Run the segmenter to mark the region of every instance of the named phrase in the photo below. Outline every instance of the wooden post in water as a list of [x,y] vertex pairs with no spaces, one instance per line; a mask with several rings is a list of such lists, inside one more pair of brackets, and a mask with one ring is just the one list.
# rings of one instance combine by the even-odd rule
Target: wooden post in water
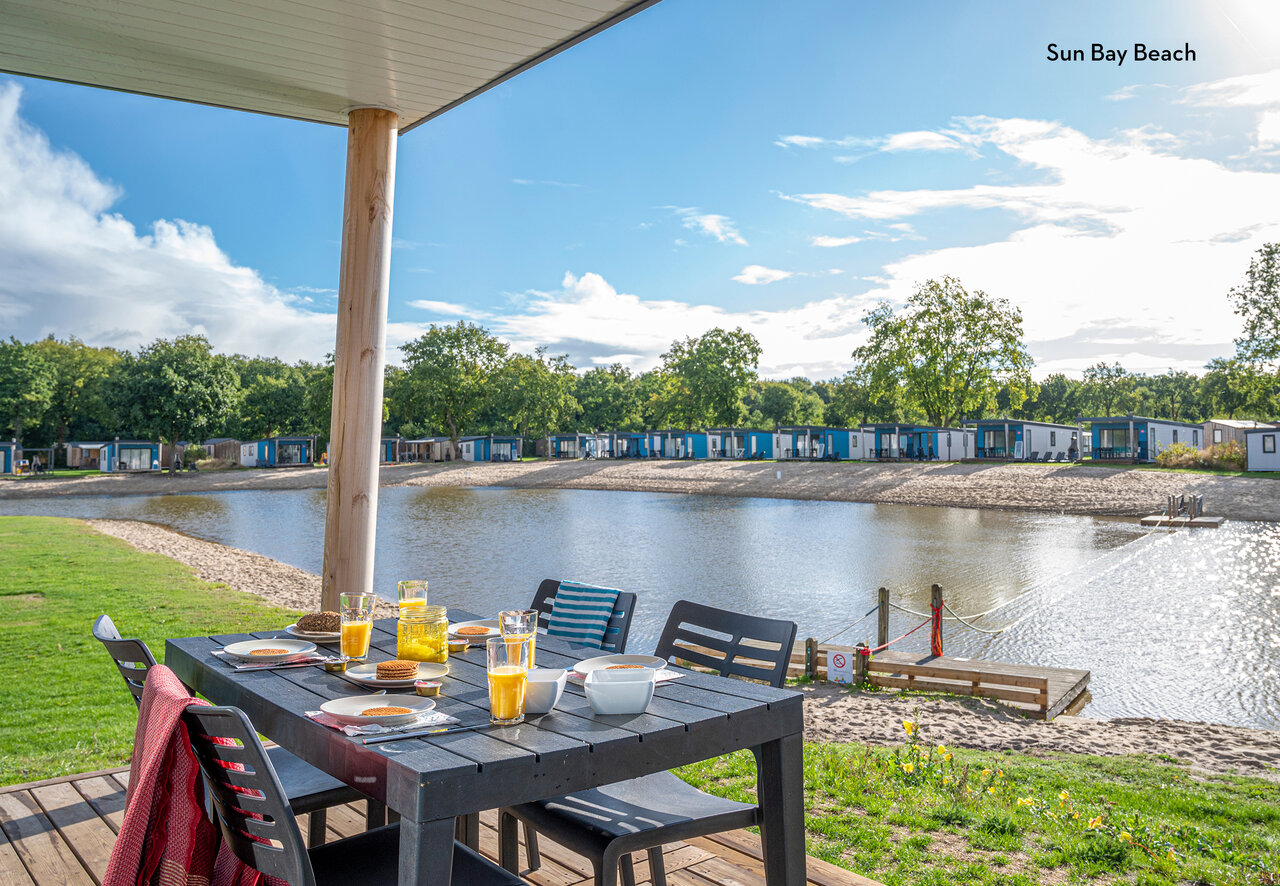
[[321,610],[338,610],[340,593],[372,593],[373,583],[385,353],[395,165],[398,118],[396,112],[377,108],[356,108],[348,114],[348,140],[337,323],[322,580]]
[[805,645],[806,668],[805,673],[811,679],[816,680],[818,676],[818,644],[815,638],[806,638]]
[[931,589],[932,632],[931,645],[931,653],[935,656],[943,656],[942,624],[942,607],[944,602],[941,587],[935,583]]
[[882,586],[878,591],[879,603],[878,616],[877,639],[876,648],[881,647],[888,643],[889,637],[889,590]]

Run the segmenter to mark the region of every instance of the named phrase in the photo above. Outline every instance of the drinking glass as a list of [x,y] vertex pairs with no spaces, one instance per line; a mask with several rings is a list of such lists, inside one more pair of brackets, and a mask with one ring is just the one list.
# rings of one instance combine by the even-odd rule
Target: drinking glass
[[398,582],[398,598],[400,610],[421,608],[427,605],[428,597],[428,582],[424,580],[407,580]]
[[524,722],[524,707],[530,647],[529,640],[516,640],[503,637],[494,637],[486,641],[488,683],[492,725],[515,725]]
[[342,593],[340,597],[340,609],[341,637],[340,648],[343,659],[362,660],[367,657],[371,638],[373,609],[375,598],[373,594],[361,593]]
[[500,632],[503,637],[512,640],[528,640],[530,645],[529,654],[529,667],[534,669],[536,654],[536,634],[538,610],[507,610],[499,613],[499,622]]

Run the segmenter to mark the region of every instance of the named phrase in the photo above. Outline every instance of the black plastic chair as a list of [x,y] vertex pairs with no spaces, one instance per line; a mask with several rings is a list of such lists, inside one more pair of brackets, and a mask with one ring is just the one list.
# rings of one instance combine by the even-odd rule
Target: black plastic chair
[[[284,794],[295,814],[309,814],[308,840],[313,847],[325,842],[328,807],[359,800],[368,800],[367,823],[370,829],[385,822],[384,806],[311,765],[278,745],[266,751],[284,787]],[[93,624],[93,636],[104,645],[120,673],[136,704],[140,705],[146,673],[157,663],[148,646],[142,640],[122,638],[110,617],[104,614]]]
[[[564,796],[502,809],[499,820],[500,863],[509,871],[518,873],[517,821],[549,837],[592,861],[597,886],[616,886],[619,873],[625,886],[635,886],[632,851],[648,850],[652,886],[666,886],[662,846],[670,842],[757,825],[761,822],[760,807],[705,794],[667,771]],[[655,655],[715,671],[725,677],[738,677],[781,686],[785,680],[797,629],[794,622],[749,616],[681,600],[674,605],[655,650]],[[530,868],[536,870],[534,853],[530,853]]]
[[[304,845],[295,819],[270,757],[245,714],[237,708],[192,705],[185,709],[183,720],[212,801],[214,818],[228,846],[242,863],[269,876],[278,877],[293,886],[394,886],[398,883],[399,824],[388,825],[308,850]],[[463,886],[518,886],[522,881],[463,845],[454,842],[451,882]]]
[[[637,598],[634,592],[620,591],[615,608],[606,627],[605,635],[600,648],[605,653],[611,654],[625,652],[632,617]],[[530,608],[538,611],[537,626],[544,630],[548,627],[554,600],[560,585],[559,580],[545,579],[540,584],[535,594]]]

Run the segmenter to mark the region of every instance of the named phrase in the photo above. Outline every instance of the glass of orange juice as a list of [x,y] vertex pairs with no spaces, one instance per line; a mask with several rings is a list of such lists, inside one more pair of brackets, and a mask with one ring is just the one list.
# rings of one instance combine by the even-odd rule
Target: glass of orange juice
[[535,667],[536,649],[536,634],[538,610],[507,610],[499,613],[498,621],[501,635],[511,641],[529,640],[529,668]]
[[340,613],[341,631],[340,650],[344,659],[361,660],[367,657],[370,645],[375,595],[364,593],[342,593],[340,597]]
[[516,640],[512,638],[494,637],[486,641],[491,723],[497,725],[515,725],[524,722],[524,701],[531,644],[529,640]]
[[428,582],[424,580],[406,580],[398,582],[398,598],[399,606],[402,611],[406,609],[416,609],[426,606],[428,602]]

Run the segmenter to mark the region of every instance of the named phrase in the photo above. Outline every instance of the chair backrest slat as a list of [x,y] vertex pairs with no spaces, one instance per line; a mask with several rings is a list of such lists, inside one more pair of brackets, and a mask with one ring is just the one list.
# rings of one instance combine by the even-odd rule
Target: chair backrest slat
[[[614,610],[610,617],[600,649],[607,653],[625,653],[631,622],[638,596],[633,592],[620,591]],[[545,579],[539,585],[530,608],[539,611],[537,622],[539,628],[544,630],[548,628],[554,601],[560,585],[559,580]]]
[[120,673],[136,704],[140,705],[144,682],[149,669],[156,664],[156,660],[145,643],[137,639],[126,639],[122,637],[110,617],[104,614],[95,621],[93,628],[93,634],[105,647]]
[[656,656],[685,661],[695,666],[715,670],[722,676],[734,676],[762,682],[779,688],[784,683],[798,628],[794,622],[740,614],[681,599],[674,605],[655,650]]
[[241,862],[258,871],[281,879],[293,886],[315,886],[315,876],[296,821],[277,776],[253,727],[243,712],[236,708],[193,705],[186,708],[182,719],[213,803],[214,817],[227,844]]

